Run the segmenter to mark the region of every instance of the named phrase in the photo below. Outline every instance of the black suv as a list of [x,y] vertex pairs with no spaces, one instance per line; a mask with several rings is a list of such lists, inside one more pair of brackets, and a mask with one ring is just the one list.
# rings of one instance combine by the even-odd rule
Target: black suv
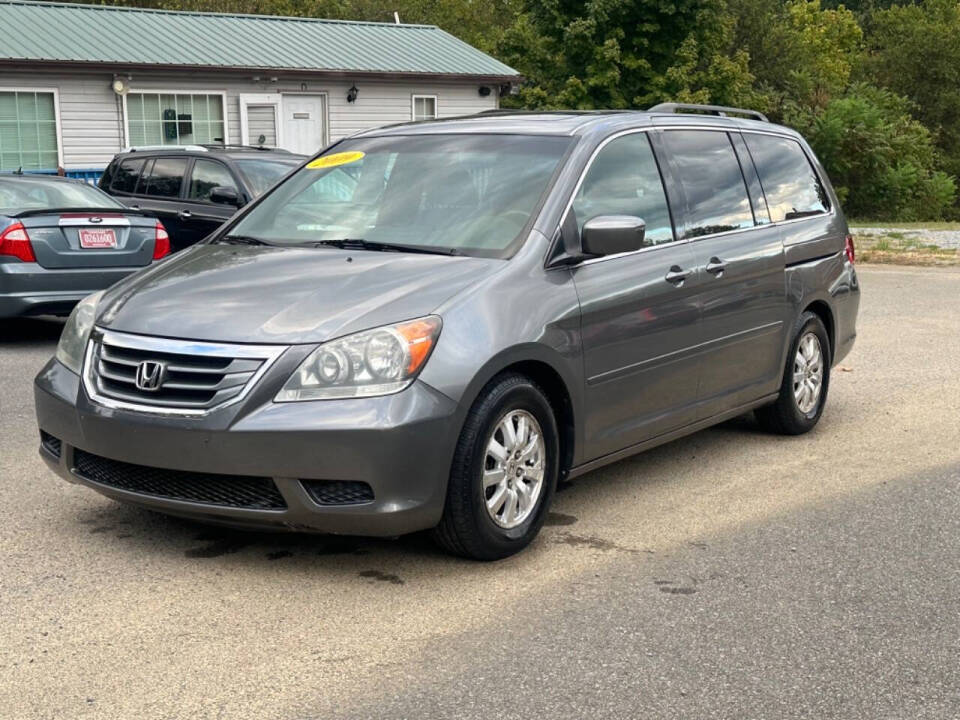
[[178,250],[198,242],[217,228],[243,206],[260,195],[301,164],[305,157],[280,150],[241,146],[206,145],[136,147],[119,154],[112,160],[99,181],[99,187],[131,207],[145,212],[160,219],[169,232],[172,249]]

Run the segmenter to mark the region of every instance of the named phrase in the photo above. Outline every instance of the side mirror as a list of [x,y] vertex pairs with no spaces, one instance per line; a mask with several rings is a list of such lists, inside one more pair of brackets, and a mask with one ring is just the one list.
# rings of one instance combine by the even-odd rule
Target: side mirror
[[624,215],[603,215],[592,218],[585,223],[581,232],[581,249],[584,254],[590,256],[602,256],[635,251],[644,247],[645,229],[645,222],[639,217]]
[[211,190],[210,199],[212,203],[231,205],[238,208],[242,203],[240,196],[235,188],[227,186],[216,186]]

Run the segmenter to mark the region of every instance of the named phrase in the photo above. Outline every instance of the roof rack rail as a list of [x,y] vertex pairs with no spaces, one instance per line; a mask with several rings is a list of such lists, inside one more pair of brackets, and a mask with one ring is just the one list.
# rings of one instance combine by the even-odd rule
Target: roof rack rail
[[205,149],[214,149],[262,151],[288,153],[289,155],[290,151],[282,148],[259,145],[247,145],[236,143],[204,143],[200,146]]
[[760,112],[755,110],[724,106],[701,104],[676,103],[668,102],[659,104],[649,108],[648,112],[677,113],[685,111],[695,111],[713,114],[724,118],[730,114],[744,115],[763,122],[769,122],[767,116]]
[[123,150],[124,153],[142,151],[167,150],[200,151],[204,152],[208,149],[201,145],[179,145],[171,144],[169,145],[152,145],[130,146]]

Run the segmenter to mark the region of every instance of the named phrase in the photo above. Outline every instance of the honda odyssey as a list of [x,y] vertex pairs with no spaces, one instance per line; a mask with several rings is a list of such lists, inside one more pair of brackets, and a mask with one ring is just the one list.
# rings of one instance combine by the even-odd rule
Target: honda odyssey
[[492,560],[515,553],[533,540],[545,519],[558,482],[751,410],[769,431],[798,435],[816,426],[826,403],[831,368],[851,350],[860,293],[847,224],[825,173],[802,137],[750,110],[669,104],[647,112],[495,114],[378,128],[335,143],[234,216],[208,239],[83,300],[66,323],[56,354],[35,379],[41,455],[58,474],[112,498],[171,514],[232,526],[391,536],[430,528],[442,547],[464,556]]

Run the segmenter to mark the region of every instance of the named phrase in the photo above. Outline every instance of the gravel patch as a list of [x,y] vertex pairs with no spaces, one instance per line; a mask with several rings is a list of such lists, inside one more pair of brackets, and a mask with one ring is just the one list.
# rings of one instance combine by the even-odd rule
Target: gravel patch
[[901,240],[911,240],[920,245],[933,245],[945,249],[960,249],[960,230],[939,230],[872,227],[855,227],[851,229],[854,235],[887,236]]

